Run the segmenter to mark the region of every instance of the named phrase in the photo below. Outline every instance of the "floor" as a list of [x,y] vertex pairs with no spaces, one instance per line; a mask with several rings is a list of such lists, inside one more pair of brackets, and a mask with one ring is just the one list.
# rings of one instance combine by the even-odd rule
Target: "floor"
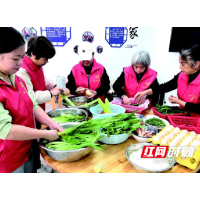
[[52,168],[51,167],[43,158],[40,154],[41,166],[41,168],[36,172],[39,173],[60,173],[58,172]]

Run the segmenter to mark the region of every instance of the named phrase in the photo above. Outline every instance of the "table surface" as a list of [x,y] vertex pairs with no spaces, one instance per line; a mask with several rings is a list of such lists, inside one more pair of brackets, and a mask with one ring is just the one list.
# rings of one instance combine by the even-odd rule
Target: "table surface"
[[[103,168],[103,173],[138,173],[132,166],[126,157],[125,152],[128,147],[133,144],[138,143],[132,136],[130,136],[127,141],[121,144],[115,145],[108,145],[102,148],[106,151],[105,152],[100,150],[93,149],[91,153],[86,157],[78,161],[69,163],[64,163],[56,161],[50,158],[43,149],[40,149],[43,157],[46,162],[54,169],[58,172],[63,173],[95,173],[94,171],[94,167],[99,164],[102,164]],[[186,167],[180,165],[176,163],[171,169],[166,171],[166,173],[195,173],[200,170],[200,163],[198,166],[195,170],[192,170]],[[145,114],[143,115],[151,114],[149,110],[142,114]]]

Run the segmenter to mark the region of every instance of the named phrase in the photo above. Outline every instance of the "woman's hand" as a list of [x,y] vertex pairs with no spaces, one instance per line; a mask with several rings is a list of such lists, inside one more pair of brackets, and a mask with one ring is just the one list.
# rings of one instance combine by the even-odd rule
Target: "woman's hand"
[[123,103],[126,105],[131,105],[131,103],[130,99],[126,96],[124,96],[123,99]]
[[54,88],[50,91],[53,96],[56,96],[60,94],[60,93],[64,93],[64,90],[60,87],[56,87]]
[[174,104],[178,104],[183,107],[185,107],[186,104],[187,103],[181,100],[176,97],[170,96],[168,99],[170,103]]
[[140,104],[144,104],[146,100],[146,94],[145,96],[138,98],[137,103]]
[[57,130],[61,132],[65,131],[64,130],[62,126],[56,122],[52,121],[52,122],[49,126],[50,129],[53,130]]
[[84,96],[86,89],[87,88],[78,87],[76,91],[79,95]]
[[144,96],[146,100],[146,91],[142,91],[144,92],[138,92],[134,97],[134,101],[138,101],[139,104],[140,99],[144,98]]
[[59,136],[56,130],[48,130],[48,132],[47,130],[44,138],[50,141],[53,141],[58,139],[59,137]]
[[88,99],[90,99],[96,96],[97,94],[97,92],[92,90],[88,90],[90,89],[86,90],[85,94]]

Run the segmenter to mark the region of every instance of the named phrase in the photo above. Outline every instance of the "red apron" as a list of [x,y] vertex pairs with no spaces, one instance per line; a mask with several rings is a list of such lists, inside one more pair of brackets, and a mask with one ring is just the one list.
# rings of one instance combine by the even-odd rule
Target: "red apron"
[[151,85],[155,80],[157,76],[157,72],[148,67],[148,69],[139,82],[138,84],[137,78],[133,69],[130,65],[129,67],[124,68],[125,80],[124,90],[126,94],[129,98],[132,97],[134,97],[137,92],[141,92],[149,88]]
[[[189,77],[183,73],[181,72],[178,78],[178,85],[177,90],[178,98],[183,101],[191,103],[198,104],[200,103],[200,73],[195,80],[188,84]],[[200,115],[193,113],[189,113],[194,117],[200,117]],[[179,106],[183,109],[185,109],[181,107],[182,106]]]
[[[33,85],[33,89],[35,92],[38,91],[45,91],[46,89],[45,83],[45,79],[43,70],[42,66],[41,68],[39,68],[25,55],[23,59],[23,62],[21,66],[23,68],[27,71],[30,77],[31,81]],[[45,110],[45,102],[44,104],[40,104],[39,106],[44,110]]]
[[[12,118],[11,125],[20,125],[32,128],[34,128],[33,111],[33,104],[27,92],[27,89],[24,81],[17,76],[15,76],[15,87],[12,86],[1,80],[0,81],[0,101],[4,106],[5,109],[8,110],[9,114]],[[27,161],[30,153],[31,145],[31,140],[25,141],[20,141],[4,140],[0,139],[0,173],[10,173],[18,169],[21,165]]]
[[[76,85],[78,87],[88,88],[92,90],[94,90],[98,89],[101,85],[101,79],[104,72],[104,68],[101,64],[97,63],[95,59],[93,61],[93,66],[89,79],[89,81],[87,75],[84,68],[80,62],[72,68],[72,72],[75,79]],[[103,102],[105,98],[104,96],[99,96],[101,97],[94,97],[97,98],[101,98]]]

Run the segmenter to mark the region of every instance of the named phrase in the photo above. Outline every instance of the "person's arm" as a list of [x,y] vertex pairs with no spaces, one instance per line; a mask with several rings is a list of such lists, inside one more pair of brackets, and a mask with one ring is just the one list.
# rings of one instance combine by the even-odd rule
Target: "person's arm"
[[110,89],[110,82],[109,77],[107,73],[105,68],[104,67],[104,72],[102,76],[100,82],[101,80],[101,85],[97,90],[96,88],[97,95],[95,96],[101,96],[107,94]]
[[55,82],[45,76],[45,84],[46,90],[50,91],[54,88],[56,87],[56,83],[53,83]]
[[53,130],[49,131],[39,130],[19,125],[12,124],[12,118],[9,114],[9,113],[4,107],[2,103],[0,103],[0,138],[4,140],[16,140],[20,141],[36,139],[40,138],[44,138],[52,141],[57,139],[58,135],[56,130],[63,131],[62,127],[56,123],[52,122],[52,119],[48,117],[44,111],[39,107],[34,99],[31,95],[32,94],[28,93],[33,103],[33,109],[37,119],[43,118],[40,120],[46,125],[48,126]]
[[175,76],[174,77],[174,78],[167,82],[159,85],[157,86],[151,87],[151,88],[154,94],[155,93],[166,93],[174,90],[177,89],[178,85],[178,78],[180,73]]
[[143,97],[143,96],[147,95],[151,95],[155,93],[156,94],[162,93],[166,93],[173,90],[177,89],[178,83],[178,77],[180,73],[176,75],[176,77],[175,75],[173,79],[166,83],[159,85],[156,87],[150,87],[149,89],[142,92],[138,92],[134,97],[135,101],[136,100]]
[[73,75],[72,70],[68,76],[68,83],[66,85],[66,89],[67,87],[70,91],[70,94],[77,95],[77,93],[75,92],[77,89],[76,82],[75,84],[75,79]]
[[17,73],[18,76],[22,78],[25,82],[28,90],[30,93],[34,98],[38,104],[41,104],[51,101],[52,95],[51,97],[51,93],[47,90],[43,91],[37,91],[35,92],[33,88],[33,85],[31,81],[30,77],[28,73],[25,69],[22,68],[21,67]]
[[121,98],[125,95],[126,95],[123,89],[123,87],[125,83],[125,76],[123,71],[120,76],[119,78],[118,76],[118,78],[113,85],[113,89],[117,95]]

